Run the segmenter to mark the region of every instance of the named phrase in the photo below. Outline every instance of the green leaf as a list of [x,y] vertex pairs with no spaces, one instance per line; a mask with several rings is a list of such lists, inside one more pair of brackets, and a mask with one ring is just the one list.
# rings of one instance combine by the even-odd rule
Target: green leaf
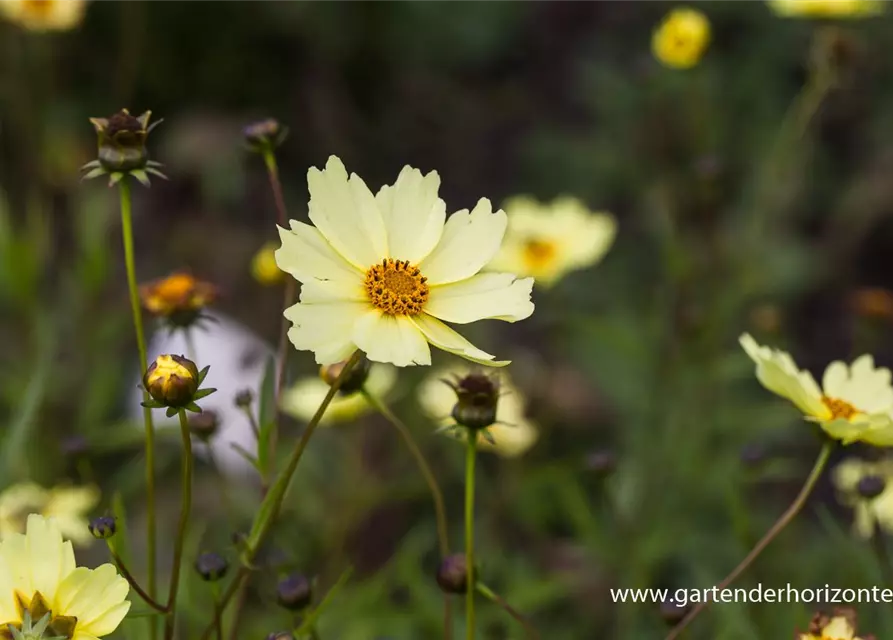
[[237,443],[230,443],[231,447],[244,458],[256,469],[260,471],[259,467],[258,460],[246,450]]

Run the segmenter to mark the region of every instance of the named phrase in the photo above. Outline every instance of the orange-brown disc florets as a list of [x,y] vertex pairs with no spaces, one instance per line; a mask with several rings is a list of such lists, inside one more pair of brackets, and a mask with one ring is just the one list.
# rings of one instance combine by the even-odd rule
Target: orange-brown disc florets
[[822,396],[822,403],[828,408],[832,415],[833,419],[849,419],[859,412],[857,409],[847,402],[843,400],[826,396]]
[[370,300],[375,307],[390,315],[407,315],[412,316],[420,314],[429,296],[429,288],[419,269],[408,262],[388,258],[370,268],[366,274],[364,286]]

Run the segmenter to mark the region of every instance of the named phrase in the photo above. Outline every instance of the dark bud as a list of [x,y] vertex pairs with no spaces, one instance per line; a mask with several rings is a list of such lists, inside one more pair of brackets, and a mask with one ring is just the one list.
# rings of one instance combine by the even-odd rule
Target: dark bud
[[496,423],[496,414],[499,395],[499,384],[497,378],[481,373],[472,373],[462,378],[456,383],[451,385],[457,396],[457,402],[452,411],[451,415],[458,425],[473,430],[482,430]]
[[90,445],[88,439],[80,435],[75,435],[62,439],[60,447],[62,452],[68,455],[75,456],[80,456],[85,454],[89,451]]
[[885,490],[886,482],[883,477],[876,475],[867,475],[860,479],[856,487],[857,493],[862,497],[866,499],[873,499],[879,496]]
[[189,426],[192,434],[203,442],[207,443],[216,433],[219,427],[219,418],[217,413],[212,410],[206,410],[201,413],[192,415],[189,420]]
[[253,402],[253,392],[249,389],[244,389],[236,394],[234,398],[234,404],[238,407],[243,409],[250,408]]
[[96,539],[108,539],[114,536],[116,532],[116,522],[114,517],[108,516],[102,516],[93,519],[88,526],[90,532]]
[[146,139],[151,129],[149,122],[151,112],[147,111],[138,117],[132,116],[126,108],[107,118],[92,118],[91,122],[96,130],[98,137],[98,159],[101,166],[109,172],[126,172],[146,168],[148,161],[148,154],[146,148]]
[[288,610],[297,611],[304,609],[311,604],[312,598],[312,586],[310,581],[304,576],[300,574],[292,574],[279,581],[277,588],[277,600],[280,605]]
[[266,640],[295,640],[294,635],[289,632],[285,631],[275,632],[269,634],[266,638]]
[[226,559],[219,554],[212,552],[207,552],[201,554],[195,561],[195,569],[204,581],[215,582],[221,579],[226,575],[229,565]]
[[766,450],[763,445],[756,443],[750,443],[743,446],[739,454],[739,458],[742,464],[747,467],[754,467],[762,463],[766,458]]
[[243,135],[246,143],[249,149],[256,152],[263,153],[276,148],[285,140],[288,134],[288,128],[284,126],[275,119],[269,118],[247,125],[243,130]]
[[[351,369],[343,380],[339,388],[339,392],[344,395],[348,395],[361,390],[367,379],[371,368],[371,363],[367,358],[363,357]],[[348,361],[343,361],[335,364],[322,366],[320,370],[320,376],[329,386],[333,385],[335,381],[344,369]]]
[[660,607],[661,616],[669,627],[675,627],[688,614],[689,610],[688,606],[683,606],[679,603],[675,602],[671,599],[663,602]]
[[440,587],[445,593],[456,594],[462,594],[467,592],[468,582],[468,573],[467,569],[466,556],[460,553],[456,553],[450,555],[443,559],[438,569],[436,577],[437,582]]
[[615,471],[617,464],[617,459],[615,454],[610,450],[596,450],[587,455],[585,462],[587,469],[600,476],[609,476]]

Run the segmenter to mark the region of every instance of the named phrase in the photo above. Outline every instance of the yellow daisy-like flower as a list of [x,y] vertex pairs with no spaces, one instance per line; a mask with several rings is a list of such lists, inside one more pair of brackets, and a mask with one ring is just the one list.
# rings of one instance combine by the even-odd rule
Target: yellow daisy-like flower
[[199,318],[204,308],[216,301],[219,296],[219,289],[211,283],[198,280],[187,272],[176,272],[164,278],[141,285],[139,292],[143,307],[154,316],[162,318],[176,326],[188,326]]
[[710,23],[703,13],[691,8],[676,8],[668,14],[653,33],[652,42],[652,48],[655,58],[666,66],[681,69],[691,68],[699,62],[707,48],[711,35]]
[[845,444],[860,441],[877,446],[893,446],[893,391],[890,369],[876,368],[871,355],[863,355],[849,366],[839,361],[832,362],[825,370],[821,389],[810,373],[799,369],[788,353],[759,345],[748,333],[740,337],[741,345],[757,366],[757,378],[766,389],[789,400],[802,411],[807,419],[818,423],[827,434]]
[[[299,420],[309,420],[316,412],[329,389],[329,385],[319,377],[307,377],[299,380],[283,393],[279,406],[283,412]],[[326,425],[353,420],[373,409],[361,393],[355,392],[346,394],[339,392],[333,399],[319,424]],[[397,379],[396,369],[388,365],[376,364],[371,367],[364,385],[368,392],[378,398],[384,397],[393,387]]]
[[529,197],[520,196],[509,200],[503,205],[509,219],[505,240],[500,251],[488,268],[534,277],[538,285],[551,286],[569,272],[594,265],[603,257],[613,242],[617,228],[616,221],[610,214],[601,212],[593,213],[579,200],[569,197],[562,197],[549,204],[542,204]]
[[273,243],[268,243],[263,246],[254,256],[251,263],[251,271],[252,275],[256,281],[265,286],[276,285],[283,281],[285,275],[283,271],[277,266],[275,256],[276,245]]
[[27,612],[35,622],[48,613],[50,617],[49,636],[60,636],[74,640],[94,640],[110,634],[117,628],[129,610],[130,602],[126,600],[129,585],[112,564],[105,564],[95,569],[77,567],[71,542],[65,541],[55,520],[32,514],[27,520],[26,533],[9,535],[0,542],[0,638],[13,638],[8,626],[20,628]]
[[29,482],[13,485],[0,493],[0,540],[11,534],[25,531],[27,515],[37,513],[54,518],[63,536],[78,545],[89,545],[94,539],[88,530],[87,513],[96,506],[100,498],[100,491],[94,486],[60,486],[48,490],[34,483]]
[[856,458],[849,458],[837,465],[832,472],[832,479],[841,503],[853,509],[855,534],[863,538],[871,538],[878,526],[883,532],[893,532],[893,459],[886,459],[878,461],[868,461]]
[[879,14],[884,10],[883,2],[876,0],[769,0],[769,5],[775,14],[781,17],[806,18],[861,18]]
[[797,635],[798,640],[869,640],[874,637],[862,637],[856,636],[856,613],[850,609],[838,609],[833,616],[820,613],[816,614],[811,622],[807,633],[802,633]]
[[300,302],[284,312],[293,325],[288,334],[296,349],[314,351],[318,364],[332,364],[346,359],[358,348],[371,360],[402,366],[431,364],[429,344],[481,364],[500,366],[507,364],[475,346],[441,321],[464,324],[490,318],[513,322],[530,317],[534,307],[530,299],[533,281],[505,273],[478,273],[498,252],[506,227],[506,214],[500,210],[493,213],[489,200],[481,198],[472,211],[461,210],[446,218],[446,205],[438,196],[440,177],[435,171],[426,175],[408,166],[402,170],[393,186],[383,186],[375,196],[355,173],[349,177],[341,160],[332,155],[323,171],[311,167],[308,173],[310,225],[292,220],[290,230],[279,228],[283,246],[275,252],[278,266],[302,283]]
[[83,18],[86,8],[86,0],[0,0],[0,11],[8,19],[31,31],[62,31],[71,29],[79,25]]
[[[492,444],[482,433],[478,439],[478,447],[484,451],[489,451],[508,458],[520,456],[528,451],[538,440],[538,428],[526,418],[524,398],[504,372],[499,374],[499,397],[496,407],[497,422],[486,429],[493,440]],[[450,368],[438,371],[423,381],[418,390],[418,399],[424,411],[443,428],[454,425],[455,421],[450,415],[456,402],[456,394],[443,380],[453,380],[464,375],[468,372],[460,368]],[[464,429],[457,433],[464,439]]]

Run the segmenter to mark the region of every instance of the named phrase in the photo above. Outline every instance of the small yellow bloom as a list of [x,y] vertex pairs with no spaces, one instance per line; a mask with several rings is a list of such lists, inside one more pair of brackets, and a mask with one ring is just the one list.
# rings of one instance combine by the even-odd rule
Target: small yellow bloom
[[860,441],[877,446],[893,446],[893,392],[890,369],[876,368],[872,356],[863,354],[849,366],[839,361],[833,362],[826,368],[821,389],[810,373],[799,369],[788,353],[759,345],[748,333],[740,337],[740,343],[750,358],[757,364],[756,375],[761,384],[770,391],[790,401],[805,414],[807,420],[817,422],[828,435],[847,444]]
[[852,508],[854,512],[854,531],[862,538],[872,538],[877,527],[888,533],[893,532],[893,459],[888,458],[880,461],[868,461],[856,458],[849,458],[837,465],[832,472],[832,479],[841,503]]
[[560,198],[547,205],[523,196],[509,199],[504,206],[508,219],[506,235],[502,248],[488,268],[533,277],[538,285],[551,286],[569,272],[592,266],[601,260],[611,245],[616,235],[616,221],[610,214],[602,212],[593,213],[579,200],[568,197]]
[[112,564],[105,564],[95,569],[77,567],[71,542],[64,541],[57,521],[33,514],[28,517],[25,533],[11,534],[0,541],[0,619],[3,630],[0,637],[11,637],[8,624],[20,630],[27,611],[34,622],[49,614],[49,636],[60,636],[74,640],[95,640],[113,633],[130,609],[130,602],[126,600],[129,585]]
[[90,486],[75,487],[61,486],[47,490],[32,482],[27,482],[11,486],[0,493],[0,540],[13,533],[21,533],[25,531],[27,516],[33,512],[55,519],[63,535],[78,545],[89,545],[93,539],[88,530],[88,521],[86,514],[99,503],[100,493],[96,487]]
[[654,56],[663,64],[669,67],[684,69],[693,67],[700,61],[709,43],[711,34],[710,23],[704,14],[697,10],[689,8],[677,8],[669,13],[653,33],[652,46]]
[[878,318],[889,320],[893,320],[893,292],[883,288],[877,287],[868,287],[857,289],[849,298],[850,306],[854,312],[863,317]]
[[856,613],[851,609],[837,609],[832,617],[821,613],[816,614],[811,622],[807,633],[797,635],[798,640],[870,640],[856,635]]
[[274,285],[278,284],[284,280],[285,274],[277,265],[275,257],[275,253],[277,246],[273,243],[268,243],[261,248],[253,257],[251,265],[251,272],[256,281],[263,285]]
[[177,272],[167,277],[140,286],[140,295],[143,306],[148,312],[167,321],[173,326],[186,327],[199,319],[204,308],[215,301],[219,295],[218,289],[212,284],[198,280],[186,272]]
[[[319,377],[308,377],[299,380],[283,393],[280,405],[281,411],[299,420],[307,421],[313,416],[329,390],[329,384]],[[355,392],[345,393],[339,392],[333,399],[320,422],[321,426],[353,420],[371,411],[372,407],[360,393]],[[395,385],[397,378],[396,369],[390,365],[373,364],[370,369],[364,386],[371,395],[382,399]]]
[[860,18],[880,14],[884,9],[884,2],[877,0],[769,0],[768,4],[775,14],[781,17],[808,18]]
[[71,29],[79,25],[83,18],[86,8],[86,0],[0,0],[0,11],[9,20],[31,31],[63,31]]
[[[517,457],[528,451],[538,440],[538,428],[526,418],[524,398],[512,383],[505,372],[499,372],[499,396],[496,408],[497,422],[486,428],[495,443],[490,443],[483,433],[478,436],[478,445],[481,450],[493,452],[506,458]],[[461,368],[451,368],[438,371],[427,378],[419,387],[418,398],[423,410],[444,429],[457,423],[450,415],[456,403],[456,393],[443,380],[454,380],[469,373]],[[466,430],[462,429],[457,434],[464,438]]]

